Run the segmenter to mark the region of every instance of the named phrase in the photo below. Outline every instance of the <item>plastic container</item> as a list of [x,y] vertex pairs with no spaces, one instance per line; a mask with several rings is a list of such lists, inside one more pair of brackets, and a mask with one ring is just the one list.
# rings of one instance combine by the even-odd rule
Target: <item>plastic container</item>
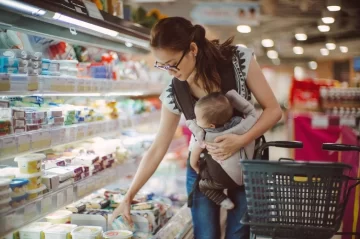
[[48,222],[36,222],[30,224],[25,227],[20,229],[19,231],[20,237],[22,239],[43,239],[44,237],[44,232],[42,232],[52,226],[52,224]]
[[103,233],[103,238],[106,239],[131,239],[133,235],[133,232],[126,230],[112,230]]
[[103,232],[102,227],[92,226],[80,226],[72,230],[71,234],[73,239],[102,239],[102,234]]
[[10,203],[11,207],[15,208],[25,204],[26,203],[28,198],[28,194],[27,193],[21,196],[15,197],[13,197],[11,198],[11,202]]
[[71,218],[72,212],[67,210],[59,210],[55,212],[51,214],[50,214],[45,217],[48,222],[55,224],[66,224],[71,222]]
[[43,193],[43,192],[46,188],[46,186],[42,184],[43,185],[39,188],[34,190],[29,190],[27,191],[28,195],[28,200],[31,200],[36,198],[44,194]]
[[25,174],[33,174],[41,172],[41,166],[42,160],[46,158],[47,157],[43,154],[38,154],[31,154],[23,156],[17,157],[13,160],[18,163],[18,168],[19,166],[20,173]]
[[40,173],[28,174],[19,174],[18,173],[17,178],[25,179],[29,180],[29,182],[27,186],[27,190],[32,190],[40,188],[42,184],[42,172],[38,172]]
[[0,178],[0,191],[4,191],[8,189],[9,189],[11,181],[10,179],[4,178]]
[[28,183],[29,185],[29,181],[28,179],[24,179],[16,178],[12,180],[10,184],[10,187],[12,191],[11,196],[13,198],[22,196],[26,194],[27,188]]
[[8,199],[1,200],[0,203],[0,213],[6,212],[6,211],[10,209],[9,202],[10,204],[11,198],[6,198]]
[[59,225],[54,225],[44,230],[45,238],[43,239],[70,239],[71,237],[71,232],[75,227],[76,229],[77,225],[71,224],[57,224]]
[[10,188],[9,189],[1,191],[0,192],[0,201],[3,200],[10,198],[11,198],[11,192],[12,192]]

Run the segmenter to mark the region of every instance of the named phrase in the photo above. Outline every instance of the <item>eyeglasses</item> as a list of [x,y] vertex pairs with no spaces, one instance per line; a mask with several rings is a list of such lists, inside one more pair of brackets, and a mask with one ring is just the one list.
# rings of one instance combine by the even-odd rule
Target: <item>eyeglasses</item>
[[161,64],[156,61],[154,65],[154,67],[165,71],[169,71],[176,72],[180,71],[180,69],[178,67],[181,62],[186,54],[187,52],[188,51],[184,51],[180,59],[177,63],[178,64],[176,64],[172,66],[167,64],[163,65],[158,65]]

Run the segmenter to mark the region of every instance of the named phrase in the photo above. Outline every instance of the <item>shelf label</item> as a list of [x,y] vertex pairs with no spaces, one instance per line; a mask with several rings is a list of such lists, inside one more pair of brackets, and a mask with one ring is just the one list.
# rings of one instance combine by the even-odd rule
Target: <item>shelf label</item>
[[31,136],[31,145],[33,150],[41,149],[50,147],[51,145],[51,135],[49,131],[43,131],[39,132],[34,132]]
[[10,91],[11,85],[10,87],[10,82],[9,75],[7,74],[3,75],[1,75],[0,78],[0,91]]
[[30,150],[31,148],[31,139],[30,135],[21,135],[17,136],[18,153],[26,152]]
[[16,154],[17,152],[17,146],[15,137],[7,137],[0,140],[1,141],[0,145],[1,147],[1,151],[0,149],[1,156],[12,154]]
[[65,143],[65,140],[66,132],[64,128],[60,128],[62,129],[53,129],[51,132],[51,141],[53,146],[58,145]]
[[52,204],[52,198],[50,197],[46,197],[42,199],[41,202],[41,214],[44,215],[50,212],[50,211]]
[[69,204],[73,202],[74,200],[74,191],[73,187],[69,187],[66,192],[67,192],[67,198],[66,202]]
[[37,208],[36,203],[32,203],[27,205],[26,205],[24,209],[24,216],[25,222],[26,222],[37,216],[38,212],[37,213]]
[[62,207],[65,203],[64,191],[60,191],[59,193],[58,191],[56,198],[57,196],[57,204],[56,204],[58,208]]
[[324,129],[328,128],[329,124],[329,121],[328,116],[314,115],[312,118],[312,123],[311,121],[312,127],[313,128],[326,128]]

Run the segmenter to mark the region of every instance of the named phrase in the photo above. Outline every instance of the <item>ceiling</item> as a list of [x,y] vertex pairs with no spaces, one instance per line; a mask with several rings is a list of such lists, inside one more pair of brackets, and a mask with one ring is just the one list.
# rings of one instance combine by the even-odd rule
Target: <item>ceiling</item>
[[[248,2],[258,2],[261,7],[260,25],[256,26],[252,26],[251,32],[246,34],[237,32],[236,26],[205,26],[208,34],[208,38],[217,38],[223,40],[234,35],[236,44],[243,44],[254,49],[259,60],[263,63],[271,63],[271,60],[265,55],[268,48],[264,48],[261,44],[261,40],[265,38],[269,38],[273,40],[275,44],[273,49],[277,51],[280,59],[282,63],[294,63],[305,62],[314,59],[320,59],[325,57],[320,54],[320,48],[324,48],[327,40],[332,39],[335,41],[337,46],[343,45],[348,47],[349,53],[342,53],[338,47],[329,54],[326,58],[330,57],[336,59],[346,58],[360,55],[360,0],[342,0],[342,10],[335,13],[335,23],[330,25],[331,29],[328,33],[321,33],[317,28],[318,22],[321,19],[323,11],[326,11],[326,0],[261,0],[249,1]],[[190,12],[197,2],[192,0],[179,0],[175,1],[162,3],[138,3],[148,10],[154,8],[158,8],[161,12],[170,16],[182,16],[190,19]],[[299,27],[303,28],[309,38],[306,41],[300,42],[295,39],[294,34]],[[292,48],[296,45],[301,45],[304,49],[304,54],[300,55],[295,55]],[[229,0],[216,0],[223,2],[229,2]],[[234,1],[235,2],[247,2],[245,1]]]

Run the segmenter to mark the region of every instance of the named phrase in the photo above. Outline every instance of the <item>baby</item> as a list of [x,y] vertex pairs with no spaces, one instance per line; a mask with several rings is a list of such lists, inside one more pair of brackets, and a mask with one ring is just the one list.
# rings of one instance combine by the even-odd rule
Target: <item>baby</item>
[[[223,161],[216,161],[208,157],[204,157],[206,162],[206,170],[199,170],[199,163],[200,157],[204,155],[205,142],[213,142],[216,137],[225,134],[244,134],[256,123],[257,119],[256,111],[253,105],[242,97],[234,90],[231,90],[225,95],[221,93],[212,93],[200,99],[196,104],[194,109],[196,120],[189,120],[185,122],[194,135],[197,142],[192,149],[190,159],[190,163],[193,169],[200,174],[199,188],[201,192],[218,205],[229,210],[234,208],[233,202],[224,194],[223,190],[229,188],[239,185],[243,185],[243,180],[242,169],[240,165],[240,159],[252,159],[255,146],[255,140],[230,157]],[[244,118],[237,116],[233,116],[234,112],[233,107],[243,114]],[[221,166],[220,171],[217,163]]]

